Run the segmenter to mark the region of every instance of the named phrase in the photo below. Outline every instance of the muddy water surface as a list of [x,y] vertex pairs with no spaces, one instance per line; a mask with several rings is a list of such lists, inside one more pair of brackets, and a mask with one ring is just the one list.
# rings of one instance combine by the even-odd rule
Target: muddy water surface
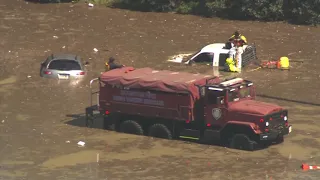
[[[0,54],[0,171],[0,179],[6,180],[27,179],[33,180],[54,179],[126,179],[241,179],[294,179],[298,180],[319,179],[320,171],[301,172],[300,167],[301,163],[320,164],[320,126],[318,122],[320,118],[320,96],[318,91],[320,74],[315,67],[320,65],[318,60],[319,38],[319,28],[299,26],[278,23],[240,22],[169,14],[132,12],[101,7],[87,8],[86,4],[35,4],[17,0],[0,0]],[[149,66],[155,68],[194,72],[206,72],[212,75],[212,69],[207,66],[196,66],[190,67],[166,62],[167,57],[183,52],[194,51],[207,43],[222,42],[236,29],[241,29],[250,42],[256,42],[259,57],[264,60],[290,54],[289,58],[301,61],[291,63],[293,69],[288,72],[269,70],[245,71],[240,75],[254,81],[260,100],[279,104],[289,109],[293,132],[286,139],[284,143],[254,152],[246,152],[228,149],[223,147],[204,145],[180,141],[168,141],[123,134],[102,130],[99,120],[92,129],[85,128],[81,114],[89,103],[89,92],[88,83],[90,79],[97,76],[103,69],[102,65],[108,56],[115,56],[122,63],[139,67]],[[66,82],[39,78],[39,63],[52,52],[70,52],[78,54],[90,62],[88,77],[80,82]],[[79,140],[86,142],[84,147],[76,146]],[[94,53],[93,48],[98,48],[98,52]]]

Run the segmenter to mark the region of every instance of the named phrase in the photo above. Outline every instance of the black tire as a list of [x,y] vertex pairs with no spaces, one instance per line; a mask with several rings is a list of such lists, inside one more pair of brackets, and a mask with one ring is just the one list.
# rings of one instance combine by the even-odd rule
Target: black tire
[[163,124],[156,124],[152,125],[149,129],[149,136],[155,137],[157,138],[168,139],[172,139],[172,134],[170,130]]
[[94,125],[93,124],[95,117],[93,111],[94,110],[90,107],[88,107],[87,109],[86,107],[85,123],[86,127],[90,128]]
[[90,128],[93,127],[94,117],[95,116],[90,115],[86,115],[86,125],[85,123],[86,127]]
[[256,144],[257,144],[256,142],[251,140],[247,135],[243,134],[235,134],[232,138],[230,144],[230,148],[244,150],[251,151],[255,150]]
[[131,120],[127,120],[123,122],[120,125],[120,132],[131,134],[139,135],[143,135],[144,133],[143,129],[140,124],[135,121]]
[[103,125],[104,129],[106,130],[115,131],[116,127],[115,129],[115,124],[114,123],[110,124],[112,123],[108,123],[104,122]]
[[284,136],[278,136],[275,142],[276,144],[280,144],[284,142]]
[[108,117],[104,117],[103,120],[103,128],[107,130],[114,131],[116,130],[116,126],[115,121],[116,123],[116,117],[109,115]]

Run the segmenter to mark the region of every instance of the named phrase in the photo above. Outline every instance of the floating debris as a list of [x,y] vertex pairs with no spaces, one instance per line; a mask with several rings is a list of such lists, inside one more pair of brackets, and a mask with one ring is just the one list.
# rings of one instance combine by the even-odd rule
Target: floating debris
[[77,144],[79,145],[77,146],[82,146],[82,148],[85,144],[85,142],[81,141],[80,140]]

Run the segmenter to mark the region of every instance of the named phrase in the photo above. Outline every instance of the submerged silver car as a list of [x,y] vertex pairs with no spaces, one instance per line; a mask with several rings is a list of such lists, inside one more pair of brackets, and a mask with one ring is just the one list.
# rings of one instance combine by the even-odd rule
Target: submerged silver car
[[[86,73],[80,57],[76,55],[68,54],[51,54],[45,61],[41,63],[40,72],[40,76],[43,77],[47,78],[68,79],[76,79],[84,77]],[[85,63],[88,64],[88,62]]]

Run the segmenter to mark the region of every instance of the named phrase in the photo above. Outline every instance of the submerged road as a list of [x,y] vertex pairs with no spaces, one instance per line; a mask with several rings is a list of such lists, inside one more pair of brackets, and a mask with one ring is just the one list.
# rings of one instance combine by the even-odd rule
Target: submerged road
[[[320,171],[303,172],[300,168],[301,163],[320,164],[320,116],[319,73],[316,69],[320,64],[318,60],[319,28],[299,26],[278,23],[242,22],[170,14],[133,12],[96,6],[90,9],[84,4],[36,4],[20,0],[0,0],[0,109],[0,180],[55,180],[89,179],[100,180],[184,179],[259,180],[273,179],[286,180],[298,180],[319,179]],[[250,72],[243,72],[242,76],[254,81],[257,86],[258,100],[280,104],[289,109],[289,121],[293,126],[293,132],[286,138],[284,143],[254,152],[238,151],[222,147],[179,141],[169,141],[112,132],[101,129],[101,122],[97,121],[94,128],[84,128],[83,110],[89,103],[89,92],[88,83],[90,79],[98,76],[103,69],[102,63],[110,56],[114,56],[122,63],[139,67],[149,67],[182,71],[211,73],[211,68],[207,66],[195,66],[191,68],[166,62],[166,57],[185,51],[194,51],[206,44],[213,42],[222,42],[236,29],[240,29],[248,38],[249,42],[256,42],[260,59],[270,59],[290,54],[290,59],[299,59],[304,62],[292,63],[292,71],[261,70]],[[80,82],[60,82],[55,80],[41,79],[39,75],[39,67],[44,58],[54,52],[69,52],[76,53],[90,61],[88,78]],[[77,147],[78,140],[86,143],[84,147]],[[98,48],[98,52],[94,53],[93,48]]]

